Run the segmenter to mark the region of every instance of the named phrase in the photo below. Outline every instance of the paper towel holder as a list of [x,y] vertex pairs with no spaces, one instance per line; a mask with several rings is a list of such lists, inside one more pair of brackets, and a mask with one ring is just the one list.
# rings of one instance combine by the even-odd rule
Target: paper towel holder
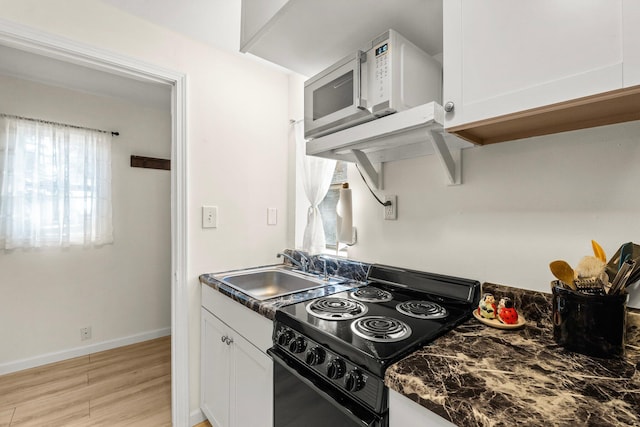
[[348,183],[343,183],[339,193],[339,199],[336,208],[337,221],[336,226],[336,238],[337,244],[343,243],[350,247],[357,242],[357,236],[356,229],[353,225],[352,210],[352,202],[351,189],[349,188]]

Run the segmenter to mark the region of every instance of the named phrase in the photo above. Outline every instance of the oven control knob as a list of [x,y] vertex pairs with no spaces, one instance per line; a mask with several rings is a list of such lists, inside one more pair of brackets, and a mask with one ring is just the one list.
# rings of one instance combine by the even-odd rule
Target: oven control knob
[[313,347],[307,351],[305,360],[308,365],[314,365],[323,364],[325,357],[325,352],[322,348],[318,347]]
[[277,340],[279,345],[283,346],[287,346],[294,337],[294,335],[292,331],[288,330],[285,330],[279,335]]
[[328,363],[326,372],[330,379],[337,379],[343,377],[345,372],[345,363],[343,360],[336,358]]
[[346,374],[344,381],[344,386],[345,384],[346,389],[352,392],[358,391],[364,387],[365,383],[362,373],[356,369],[354,369]]
[[289,350],[293,353],[303,353],[306,348],[307,344],[304,338],[300,337],[298,337],[290,342],[289,346]]

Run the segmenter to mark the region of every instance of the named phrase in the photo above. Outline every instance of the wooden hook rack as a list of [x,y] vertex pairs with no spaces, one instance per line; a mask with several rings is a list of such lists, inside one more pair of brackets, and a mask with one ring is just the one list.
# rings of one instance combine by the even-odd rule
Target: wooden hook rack
[[148,168],[155,169],[170,170],[170,159],[166,159],[147,157],[141,156],[131,155],[130,165],[131,167]]

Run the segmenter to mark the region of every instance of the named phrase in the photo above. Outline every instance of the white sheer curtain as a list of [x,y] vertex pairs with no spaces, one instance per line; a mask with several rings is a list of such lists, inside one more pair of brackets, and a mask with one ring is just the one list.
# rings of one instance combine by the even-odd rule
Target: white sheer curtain
[[8,249],[37,247],[81,245],[85,246],[105,244],[113,242],[111,195],[111,135],[108,133],[8,116],[0,116],[0,248]]
[[296,148],[296,154],[298,166],[298,170],[302,172],[302,180],[305,193],[310,205],[308,209],[307,218],[307,224],[304,232],[303,243],[303,250],[311,254],[322,253],[326,247],[326,242],[323,224],[321,214],[318,206],[322,201],[326,195],[331,183],[336,164],[336,160],[325,159],[306,155],[306,141],[304,138],[303,125],[302,121],[295,124]]

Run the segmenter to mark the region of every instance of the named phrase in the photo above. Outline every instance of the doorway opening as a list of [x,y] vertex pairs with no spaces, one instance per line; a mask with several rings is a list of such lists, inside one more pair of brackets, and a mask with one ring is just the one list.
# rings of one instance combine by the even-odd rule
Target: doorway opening
[[169,70],[128,57],[99,49],[50,34],[40,32],[8,22],[0,20],[0,46],[35,55],[60,61],[133,81],[171,87],[171,185],[171,311],[172,421],[175,426],[189,426],[188,341],[188,302],[186,286],[186,106],[186,76],[182,73]]

